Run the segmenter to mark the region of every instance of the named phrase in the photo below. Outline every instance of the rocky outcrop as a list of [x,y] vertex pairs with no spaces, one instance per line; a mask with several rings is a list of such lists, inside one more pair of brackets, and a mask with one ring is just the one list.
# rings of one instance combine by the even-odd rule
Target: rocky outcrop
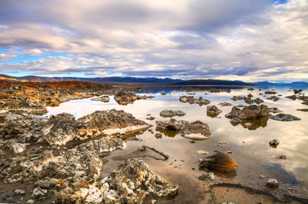
[[201,97],[197,98],[196,98],[193,96],[181,96],[179,99],[180,102],[185,103],[193,104],[197,104],[201,106],[210,104],[210,101]]
[[137,100],[153,98],[152,96],[148,96],[144,95],[142,96],[134,94],[136,93],[122,91],[120,92],[118,92],[114,97],[115,101],[119,104],[122,105],[126,105],[134,103]]
[[191,123],[187,121],[181,120],[170,119],[169,121],[156,121],[156,130],[168,136],[172,136],[172,137],[178,134],[180,134],[184,137],[189,138],[187,139],[199,140],[206,139],[211,135],[209,127],[207,124],[200,121],[191,122]]
[[179,110],[164,110],[160,112],[160,116],[163,117],[173,117],[177,116],[180,117],[185,115],[185,113],[183,111]]
[[231,119],[231,124],[234,125],[242,124],[243,127],[250,129],[255,129],[259,127],[263,127],[266,126],[268,120],[270,115],[269,116],[270,111],[268,107],[264,105],[256,106],[258,105],[252,105],[248,106],[245,106],[241,109],[237,107],[233,107],[230,113],[226,114],[225,117]]
[[73,116],[69,114],[60,114],[56,116],[52,116],[48,121],[46,125],[43,130],[45,140],[51,145],[64,145],[68,142],[75,140],[82,140],[94,138],[108,135],[121,134],[126,134],[145,130],[149,127],[146,123],[135,118],[130,114],[123,111],[111,110],[109,111],[97,111],[89,115],[83,117],[77,120]]
[[207,106],[207,115],[211,117],[216,117],[221,113],[223,112],[216,106],[214,105],[210,106]]
[[146,200],[154,200],[164,198],[172,198],[176,196],[178,191],[178,186],[170,184],[168,181],[152,172],[147,165],[142,160],[130,159],[111,173],[111,175],[92,183],[88,183],[80,188],[74,190],[72,195],[69,190],[63,191],[63,193],[58,195],[58,200],[62,201],[64,200],[69,203],[73,202],[90,203],[142,203]]
[[301,120],[301,119],[293,115],[289,114],[279,113],[279,114],[271,116],[272,121],[273,120],[282,121],[296,121]]

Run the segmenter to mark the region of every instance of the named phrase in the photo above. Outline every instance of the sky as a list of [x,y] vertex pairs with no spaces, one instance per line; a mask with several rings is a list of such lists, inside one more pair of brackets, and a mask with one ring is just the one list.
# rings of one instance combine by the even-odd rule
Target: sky
[[0,73],[17,76],[29,75],[52,76],[99,77],[118,76],[151,77],[165,77],[187,79],[219,79],[253,81],[308,81],[308,0],[154,0],[40,0],[0,0]]

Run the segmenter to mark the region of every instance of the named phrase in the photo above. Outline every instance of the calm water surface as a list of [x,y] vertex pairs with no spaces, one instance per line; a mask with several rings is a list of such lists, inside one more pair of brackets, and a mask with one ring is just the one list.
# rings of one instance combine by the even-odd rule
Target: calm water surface
[[[302,105],[300,101],[293,101],[284,97],[294,93],[288,90],[279,90],[278,93],[283,95],[279,101],[275,102],[262,98],[269,107],[277,107],[285,113],[290,113],[302,119],[299,121],[283,122],[268,120],[266,127],[260,127],[255,130],[249,130],[240,125],[236,126],[232,126],[229,121],[223,116],[231,111],[232,106],[224,107],[217,105],[221,102],[229,102],[235,105],[244,104],[244,102],[235,102],[230,99],[235,95],[246,95],[251,92],[255,96],[259,96],[259,90],[250,91],[243,89],[241,90],[233,90],[229,93],[225,92],[213,93],[208,93],[204,91],[193,92],[196,97],[201,96],[211,101],[211,105],[216,105],[224,112],[216,118],[211,118],[206,115],[206,106],[185,104],[178,101],[179,96],[189,94],[186,92],[176,91],[170,92],[165,95],[158,93],[149,93],[156,98],[145,100],[140,100],[126,106],[121,106],[116,103],[112,97],[109,103],[105,103],[89,99],[75,100],[64,103],[57,107],[49,107],[47,116],[64,112],[70,113],[78,118],[98,110],[108,110],[112,109],[123,110],[133,114],[137,119],[146,120],[147,114],[150,114],[158,120],[166,120],[158,115],[163,109],[182,110],[187,114],[184,117],[176,118],[190,121],[201,120],[209,125],[212,135],[208,140],[191,143],[191,141],[178,135],[173,138],[166,136],[160,139],[155,138],[154,135],[149,132],[140,135],[134,140],[128,141],[127,149],[114,152],[106,158],[109,162],[104,169],[107,175],[118,163],[127,158],[136,156],[135,152],[141,145],[148,145],[157,149],[169,155],[170,159],[165,162],[155,160],[150,157],[144,158],[154,170],[167,177],[174,182],[180,184],[182,193],[179,197],[177,203],[188,203],[193,200],[203,203],[204,195],[203,183],[197,179],[201,173],[198,169],[198,160],[203,157],[196,152],[199,150],[204,150],[211,153],[216,150],[227,151],[232,151],[231,157],[236,160],[239,165],[236,176],[229,179],[243,183],[262,187],[268,178],[277,178],[285,188],[295,187],[300,189],[304,192],[308,192],[308,113],[295,110],[301,108],[308,108],[308,106]],[[276,148],[271,148],[267,143],[273,139],[278,139],[281,144]],[[287,156],[287,160],[280,160],[276,158],[283,153]],[[155,121],[146,121],[154,125],[153,130],[155,130]],[[264,175],[266,178],[261,179],[259,175]]]

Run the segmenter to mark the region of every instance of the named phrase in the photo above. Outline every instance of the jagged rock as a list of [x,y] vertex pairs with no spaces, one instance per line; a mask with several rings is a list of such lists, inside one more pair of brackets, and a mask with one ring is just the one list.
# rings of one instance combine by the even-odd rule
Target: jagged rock
[[204,105],[208,105],[210,102],[209,100],[205,99],[201,98],[203,97],[196,98],[193,96],[181,96],[179,99],[179,101],[183,103],[196,104],[200,105],[200,106]]
[[51,145],[64,145],[68,142],[73,140],[77,138],[78,133],[79,129],[83,127],[83,124],[77,121],[73,115],[65,113],[63,113],[55,116],[51,116],[47,122],[43,129],[44,137],[45,140]]
[[156,130],[161,132],[168,136],[175,136],[176,134],[180,134],[185,137],[191,139],[195,139],[199,140],[202,139],[206,139],[211,135],[210,130],[207,124],[200,121],[191,122],[184,121],[182,120],[178,121],[174,119],[170,119],[169,121],[156,121]]
[[199,167],[200,170],[203,170],[216,172],[226,174],[235,174],[237,169],[238,165],[228,154],[218,151],[216,151],[215,154],[212,155],[200,160]]
[[163,117],[173,117],[178,116],[180,117],[185,115],[185,113],[183,111],[179,110],[164,110],[160,112],[160,116]]
[[211,106],[207,106],[207,115],[211,117],[215,117],[219,115],[222,111],[221,110],[216,107],[218,106],[213,105]]
[[273,120],[282,121],[296,121],[301,120],[301,119],[297,117],[290,114],[279,113],[279,114],[271,116],[272,121]]

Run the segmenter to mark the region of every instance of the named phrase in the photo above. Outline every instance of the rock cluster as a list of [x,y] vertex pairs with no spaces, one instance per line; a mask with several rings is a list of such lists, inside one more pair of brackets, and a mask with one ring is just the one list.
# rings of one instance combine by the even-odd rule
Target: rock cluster
[[251,129],[255,129],[262,126],[262,127],[266,126],[268,119],[270,115],[270,111],[268,107],[265,105],[251,105],[249,106],[245,106],[241,109],[237,107],[233,107],[230,113],[226,114],[225,117],[231,119],[231,124],[234,125],[242,124],[245,128]]
[[175,136],[176,134],[180,134],[184,137],[191,139],[199,140],[206,139],[211,135],[209,127],[207,124],[200,121],[191,122],[191,123],[187,121],[181,120],[170,119],[169,121],[156,121],[156,130],[168,136]]
[[179,101],[183,103],[196,104],[197,104],[201,106],[203,105],[207,105],[211,102],[210,101],[201,97],[197,98],[196,98],[193,96],[181,96],[179,99]]

